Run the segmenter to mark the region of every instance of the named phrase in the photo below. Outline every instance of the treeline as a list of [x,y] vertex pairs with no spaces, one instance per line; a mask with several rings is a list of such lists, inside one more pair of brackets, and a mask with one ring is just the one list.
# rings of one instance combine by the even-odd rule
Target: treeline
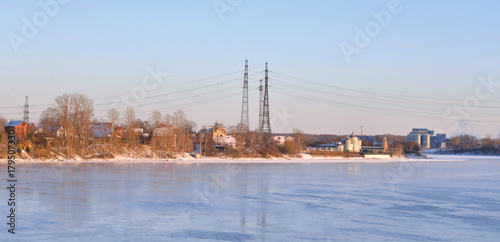
[[447,143],[448,149],[438,151],[439,154],[462,154],[485,155],[500,155],[500,136],[494,140],[493,135],[489,134],[482,138],[481,139],[475,136],[467,134],[462,134],[464,135],[455,136],[450,139]]
[[[487,135],[483,138],[479,138],[475,136],[468,134],[461,135],[455,136],[447,140],[445,149],[439,149],[435,154],[464,154],[487,155],[500,155],[500,135],[498,138],[494,139],[492,134]],[[403,149],[405,154],[421,154],[422,149],[420,145],[413,141],[408,142],[400,142],[396,147]]]
[[[54,158],[61,156],[67,159],[76,158],[77,156],[91,158],[97,157],[102,158],[111,158],[115,154],[129,155],[130,153],[147,156],[156,155],[146,151],[144,145],[151,143],[157,156],[166,157],[172,152],[185,152],[193,150],[196,124],[188,119],[183,111],[179,110],[171,114],[163,114],[157,110],[153,111],[149,119],[145,121],[136,118],[135,111],[132,107],[128,107],[122,115],[117,109],[111,107],[107,114],[106,120],[99,120],[95,118],[93,101],[83,94],[65,94],[55,98],[53,107],[49,107],[41,113],[38,131],[29,130],[18,147],[25,151],[31,156],[37,158]],[[3,128],[7,120],[0,119],[2,126],[0,133],[0,139],[4,145],[7,139]],[[161,134],[155,134],[154,130],[164,127],[169,131]],[[102,123],[106,125],[97,125]]]
[[[327,144],[333,142],[331,141],[337,142],[346,138],[348,135],[321,134],[304,134],[303,136],[307,141],[305,146],[316,146],[322,144]],[[376,135],[372,136],[374,142],[369,140],[362,140],[362,146],[372,146],[376,144],[381,144],[385,136],[389,144],[402,143],[406,141],[406,136],[398,135],[386,134],[381,135]],[[292,133],[285,133],[281,135],[289,136],[287,135],[293,136],[295,135]]]
[[[217,123],[212,126],[220,126],[235,138],[235,144],[224,147],[216,145],[213,134],[205,132],[196,132],[196,123],[188,119],[184,111],[178,110],[172,113],[163,114],[158,110],[153,111],[147,120],[137,119],[134,108],[128,107],[122,114],[116,108],[110,108],[106,115],[106,119],[99,120],[95,118],[93,101],[83,94],[65,94],[55,98],[53,106],[48,108],[41,113],[38,130],[29,130],[18,145],[21,156],[23,150],[30,156],[36,158],[58,158],[71,159],[79,157],[86,158],[112,158],[117,155],[141,158],[164,158],[175,157],[178,153],[193,152],[206,156],[248,157],[261,157],[265,158],[286,156],[293,156],[306,151],[307,147],[339,141],[346,135],[306,134],[296,128],[290,133],[280,135],[293,137],[293,140],[287,140],[278,145],[270,134],[263,134],[257,130],[251,131],[242,124],[226,127],[221,123]],[[453,137],[447,141],[447,149],[440,151],[442,153],[464,154],[462,153],[500,155],[500,138],[494,139],[491,134],[481,139],[471,135],[465,134]],[[363,140],[362,146],[372,146],[376,144],[381,144],[383,139],[387,138],[389,151],[402,151],[406,154],[420,154],[422,149],[418,143],[412,142],[406,142],[406,136],[385,134],[372,136],[370,140]],[[7,153],[7,137],[3,128],[8,121],[0,116],[0,143],[0,158],[4,158]]]
[[[500,155],[500,134],[496,139],[490,134],[481,138],[468,134],[455,136],[447,140],[446,145],[447,148],[436,152],[438,153],[445,154],[477,154]],[[398,135],[385,134],[383,135],[376,135],[372,137],[375,142],[367,140],[363,140],[363,146],[371,146],[376,143],[380,144],[385,136],[388,142],[389,148],[392,149],[400,150],[405,154],[421,154],[422,148],[419,144],[413,141],[406,142],[406,136]],[[318,135],[306,134],[305,135],[307,141],[306,146],[316,146],[320,144],[326,144],[332,141],[339,141],[347,136],[323,134]],[[283,134],[286,135],[293,135],[291,134]]]
[[[46,109],[40,115],[38,130],[29,130],[19,143],[18,150],[22,157],[21,149],[31,157],[43,159],[54,159],[61,158],[65,159],[86,158],[113,158],[118,155],[141,158],[174,158],[181,153],[196,151],[206,156],[253,157],[279,157],[283,155],[294,155],[305,148],[306,140],[301,130],[294,130],[295,142],[288,141],[281,145],[276,145],[271,135],[249,130],[241,124],[235,126],[225,127],[220,123],[214,125],[219,125],[226,129],[236,140],[236,145],[220,149],[215,144],[214,138],[203,132],[196,132],[196,123],[188,119],[184,111],[178,110],[172,113],[163,114],[158,110],[153,111],[147,120],[137,119],[134,108],[128,107],[122,114],[115,108],[109,108],[105,119],[99,120],[95,118],[93,101],[83,94],[65,94],[55,98],[53,106]],[[7,141],[3,128],[8,121],[0,118],[1,126],[0,139],[4,145]],[[0,154],[0,158],[4,158],[7,153],[3,145]]]
[[[220,155],[237,158],[243,157],[254,158],[262,158],[281,157],[285,155],[292,157],[305,150],[308,141],[305,134],[300,129],[294,129],[292,134],[289,134],[296,140],[288,140],[283,143],[278,145],[274,140],[271,134],[262,133],[257,130],[251,131],[243,124],[240,124],[226,128],[236,140],[236,144],[235,147],[228,147],[228,149],[223,152],[214,148],[211,144],[203,144],[204,149],[209,149],[211,152],[204,154],[210,156],[220,156]],[[198,139],[200,140],[204,137],[200,137]]]

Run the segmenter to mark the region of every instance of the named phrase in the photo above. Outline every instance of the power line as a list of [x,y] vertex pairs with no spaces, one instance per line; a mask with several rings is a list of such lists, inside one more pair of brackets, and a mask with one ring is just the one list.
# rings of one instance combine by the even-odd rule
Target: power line
[[[443,113],[420,112],[412,110],[407,111],[376,107],[369,107],[361,105],[339,102],[327,99],[305,95],[305,94],[286,91],[280,90],[275,90],[274,92],[284,95],[316,102],[319,102],[329,104],[333,104],[363,111],[365,112],[369,112],[382,114],[386,114],[396,116],[402,116],[416,118],[423,118],[443,120],[443,118],[437,117],[433,115],[438,115]],[[499,123],[500,121],[488,120],[470,120],[468,121],[480,122],[484,122]]]
[[[273,74],[284,77],[289,80],[304,83],[309,83],[323,87],[327,87],[335,89],[343,90],[358,93],[373,95],[388,98],[396,99],[401,100],[399,99],[413,100],[411,98],[419,100],[423,102],[427,102],[422,99],[432,100],[448,101],[459,102],[463,102],[463,100],[456,99],[442,98],[430,97],[426,97],[407,95],[402,95],[390,93],[377,92],[369,91],[358,89],[354,89],[336,86],[334,85],[323,83],[318,82],[290,76],[289,75],[273,72]],[[499,103],[500,101],[490,100],[488,101],[482,101],[484,102]]]

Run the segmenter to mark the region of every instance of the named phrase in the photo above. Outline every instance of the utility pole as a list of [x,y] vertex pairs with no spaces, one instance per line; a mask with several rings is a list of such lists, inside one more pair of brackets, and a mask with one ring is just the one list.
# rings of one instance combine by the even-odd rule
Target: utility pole
[[271,133],[270,121],[269,112],[269,103],[268,84],[268,64],[266,61],[265,74],[265,86],[264,90],[263,109],[262,129],[261,131],[264,133],[272,134]]
[[242,109],[241,114],[241,125],[242,123],[245,127],[245,130],[249,131],[249,123],[248,104],[248,60],[246,60],[245,63],[244,81],[243,90]]
[[24,114],[23,121],[26,121],[24,122],[29,123],[29,109],[28,100],[28,96],[26,96],[26,99],[24,107]]
[[359,126],[361,127],[361,143],[363,146],[363,125]]

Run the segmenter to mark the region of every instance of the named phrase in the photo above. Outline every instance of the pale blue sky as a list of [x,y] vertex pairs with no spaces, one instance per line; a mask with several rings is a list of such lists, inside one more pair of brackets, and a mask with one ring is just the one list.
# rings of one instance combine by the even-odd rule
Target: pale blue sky
[[[454,105],[475,97],[475,90],[481,83],[477,77],[492,75],[493,82],[499,82],[500,38],[500,2],[493,1],[400,1],[401,13],[391,15],[391,19],[359,54],[353,54],[349,64],[340,49],[341,42],[354,45],[355,27],[362,29],[375,20],[371,13],[387,10],[389,1],[242,1],[220,17],[211,0],[197,1],[73,1],[60,7],[27,43],[20,44],[16,53],[9,39],[9,32],[22,37],[23,17],[33,23],[33,17],[45,13],[38,1],[0,1],[0,80],[1,84],[0,115],[10,119],[22,118],[22,106],[27,95],[32,106],[31,120],[36,120],[44,109],[51,105],[56,96],[66,93],[84,93],[94,100],[97,118],[103,118],[116,98],[140,90],[148,66],[170,73],[158,87],[140,94],[146,98],[133,103],[139,118],[147,119],[152,110],[158,109],[164,113],[171,113],[180,107],[199,127],[219,121],[232,126],[240,120],[244,60],[249,59],[250,79],[250,117],[252,129],[257,127],[258,111],[258,80],[262,79],[265,62],[270,62],[270,97],[272,128],[274,132],[288,132],[297,127],[307,132],[345,134],[364,126],[364,132],[370,134],[392,133],[405,135],[412,127],[423,127],[453,134],[465,131],[479,135],[500,133],[500,86],[483,90],[488,96],[461,113],[471,121],[456,123],[457,111],[446,114]],[[224,5],[234,1],[220,0]]]

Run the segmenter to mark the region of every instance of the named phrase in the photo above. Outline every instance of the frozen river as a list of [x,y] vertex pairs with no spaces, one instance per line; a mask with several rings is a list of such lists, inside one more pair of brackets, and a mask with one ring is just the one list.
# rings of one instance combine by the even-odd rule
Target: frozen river
[[[434,161],[374,163],[270,164],[150,164],[31,164],[17,165],[18,182],[16,186],[16,235],[7,234],[8,190],[2,188],[0,206],[3,221],[0,241],[232,241],[404,241],[412,240],[437,241],[497,241],[500,236],[500,158],[482,158],[467,157],[452,161]],[[7,186],[7,167],[3,162],[0,171]]]

